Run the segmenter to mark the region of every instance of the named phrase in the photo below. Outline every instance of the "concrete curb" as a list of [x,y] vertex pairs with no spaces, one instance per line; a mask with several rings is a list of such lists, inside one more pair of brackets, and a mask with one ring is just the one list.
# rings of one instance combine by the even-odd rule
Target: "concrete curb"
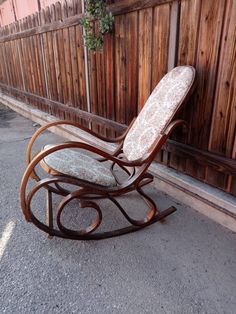
[[[236,232],[236,198],[218,189],[209,186],[199,181],[165,166],[158,164],[155,162],[151,165],[150,170],[155,177],[155,184],[158,189],[166,193],[181,202],[189,206],[231,230]],[[53,116],[33,108],[18,100],[12,98],[0,92],[0,101],[7,106],[21,115],[41,125],[58,120],[58,119]],[[87,133],[70,126],[60,126],[51,128],[50,131],[60,136],[73,141],[77,141],[80,140],[97,146],[110,152],[114,150],[115,146],[97,139]]]

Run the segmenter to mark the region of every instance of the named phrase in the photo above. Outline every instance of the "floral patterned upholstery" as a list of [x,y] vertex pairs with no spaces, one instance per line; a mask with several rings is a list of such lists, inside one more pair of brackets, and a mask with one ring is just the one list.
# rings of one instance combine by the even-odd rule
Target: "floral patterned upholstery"
[[193,83],[195,75],[195,69],[190,66],[179,66],[167,73],[158,84],[150,96],[147,101],[130,130],[125,139],[123,149],[125,155],[128,160],[133,161],[144,157],[148,152],[154,142],[161,136],[161,132],[165,129],[173,117],[176,111],[181,104]]
[[[69,149],[64,149],[55,152],[45,157],[43,161],[48,165],[48,167],[60,173],[66,174],[88,182],[98,184],[104,186],[115,186],[116,182],[114,177],[111,172],[104,164],[89,156],[81,152],[76,151]],[[43,149],[49,149],[54,145],[46,145]]]

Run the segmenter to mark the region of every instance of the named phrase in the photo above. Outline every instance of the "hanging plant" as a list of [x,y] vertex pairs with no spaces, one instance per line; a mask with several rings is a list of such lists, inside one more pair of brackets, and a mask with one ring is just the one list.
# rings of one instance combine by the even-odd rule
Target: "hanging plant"
[[[104,40],[104,35],[112,31],[114,22],[114,18],[112,14],[106,10],[106,1],[104,0],[92,1],[94,0],[85,0],[86,15],[87,16],[81,19],[81,24],[84,28],[85,32],[84,36],[85,40],[85,44],[88,49],[94,51],[101,51],[103,46]],[[95,30],[95,20],[96,20],[98,24]]]

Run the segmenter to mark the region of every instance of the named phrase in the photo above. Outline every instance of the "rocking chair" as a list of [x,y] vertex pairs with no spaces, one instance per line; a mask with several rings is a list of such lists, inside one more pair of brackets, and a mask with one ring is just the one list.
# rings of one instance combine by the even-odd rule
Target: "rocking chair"
[[[36,131],[29,143],[27,151],[27,168],[24,174],[21,185],[21,206],[26,220],[33,223],[50,236],[56,236],[65,238],[83,240],[102,239],[116,236],[136,231],[163,219],[176,210],[173,206],[161,212],[157,208],[155,202],[143,191],[142,187],[153,182],[153,176],[147,170],[153,160],[175,128],[181,125],[186,126],[186,122],[182,120],[172,121],[177,112],[190,96],[194,88],[195,76],[195,69],[190,66],[179,66],[167,73],[153,91],[137,118],[131,124],[124,134],[116,138],[105,138],[78,124],[70,121],[60,121],[47,124]],[[85,131],[101,140],[111,143],[117,143],[116,148],[112,154],[85,143],[72,141],[54,145],[47,145],[31,159],[31,151],[36,138],[44,131],[49,128],[64,124],[73,126]],[[62,214],[67,204],[75,199],[79,200],[79,208],[93,208],[96,213],[96,218],[88,227],[82,230],[75,230],[67,227],[63,224]],[[108,199],[113,203],[128,221],[129,225],[117,230],[93,233],[100,225],[102,221],[102,211],[100,207],[95,201],[99,199]],[[150,208],[147,214],[143,219],[133,219],[116,199],[135,190]],[[45,223],[39,220],[32,210],[32,201],[35,195],[41,188],[46,189],[47,194],[46,215],[47,219]],[[57,194],[62,198],[54,214],[52,194]],[[49,176],[43,179],[39,177],[35,169],[39,165]],[[114,170],[115,165],[128,176],[121,181]],[[28,182],[30,177],[36,181],[35,186],[28,192]],[[100,158],[92,157],[87,152],[96,154]],[[109,169],[104,162],[111,162]],[[65,188],[65,184],[74,188],[72,189]]]

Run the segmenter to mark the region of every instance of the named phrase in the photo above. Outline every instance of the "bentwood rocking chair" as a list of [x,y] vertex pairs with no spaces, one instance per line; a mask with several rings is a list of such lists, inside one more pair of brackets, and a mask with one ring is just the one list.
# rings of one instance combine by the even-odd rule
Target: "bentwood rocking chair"
[[[144,193],[142,187],[153,181],[153,176],[147,172],[149,166],[170,135],[177,126],[187,124],[182,120],[172,120],[183,104],[189,97],[194,88],[195,76],[195,69],[190,66],[179,66],[168,72],[158,84],[152,93],[136,119],[122,136],[113,139],[100,136],[76,123],[68,121],[53,122],[41,127],[34,135],[29,144],[27,152],[27,168],[24,174],[21,185],[21,204],[26,220],[33,223],[39,228],[51,236],[82,240],[101,239],[121,235],[138,230],[161,220],[175,211],[173,206],[161,212],[157,209],[154,201]],[[31,161],[31,153],[32,147],[37,137],[48,128],[64,124],[75,126],[104,141],[117,144],[115,151],[110,154],[91,145],[80,142],[65,142],[61,144],[45,146]],[[67,204],[76,198],[80,208],[93,208],[97,214],[95,220],[86,228],[82,230],[76,230],[66,227],[62,221],[62,214]],[[123,228],[104,232],[94,232],[100,225],[102,221],[102,211],[96,200],[105,198],[111,201],[128,221],[129,225]],[[150,208],[144,219],[139,220],[132,218],[116,199],[126,194],[136,191]],[[32,201],[35,195],[42,188],[46,189],[47,194],[46,211],[46,222],[40,221],[32,209]],[[38,164],[48,174],[47,178],[41,179],[37,174],[35,168]],[[128,176],[122,181],[118,179],[114,170],[115,165]],[[59,195],[61,200],[56,210],[53,210],[53,194]],[[30,176],[36,183],[29,192],[27,187]],[[85,151],[96,154],[100,158],[92,157]],[[110,169],[103,163],[110,162]],[[65,184],[72,189],[65,188]]]

